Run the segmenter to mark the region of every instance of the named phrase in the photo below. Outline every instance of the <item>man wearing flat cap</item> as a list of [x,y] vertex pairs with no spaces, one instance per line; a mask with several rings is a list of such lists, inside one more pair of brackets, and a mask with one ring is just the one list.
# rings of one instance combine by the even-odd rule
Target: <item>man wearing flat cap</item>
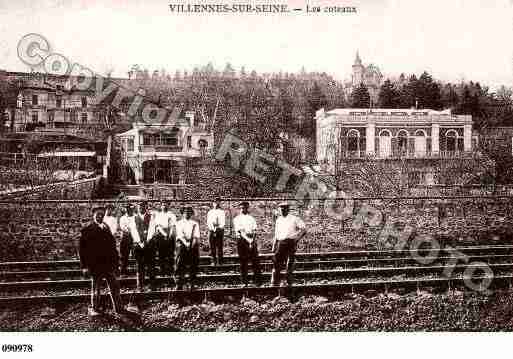
[[184,276],[186,268],[189,267],[189,277],[191,290],[193,289],[199,264],[199,243],[200,237],[199,224],[191,218],[194,213],[192,207],[186,207],[184,211],[184,218],[177,222],[176,227],[176,260],[175,273],[176,289],[179,290],[183,289]]
[[214,201],[212,205],[212,209],[208,211],[207,216],[207,224],[209,232],[209,243],[211,251],[212,261],[212,265],[218,265],[222,264],[223,258],[223,242],[224,236],[225,218],[225,214],[224,210],[220,206],[221,200],[218,196]]
[[280,273],[286,264],[287,276],[287,284],[292,286],[293,276],[293,269],[297,244],[300,239],[306,234],[306,227],[304,222],[298,217],[289,213],[290,211],[290,205],[286,202],[279,203],[280,214],[275,223],[275,232],[273,246],[273,268],[271,280],[271,285],[276,286],[280,285]]
[[233,226],[237,239],[237,246],[240,263],[240,269],[242,282],[245,287],[248,285],[248,262],[251,261],[254,274],[254,281],[257,286],[260,285],[261,279],[261,274],[258,253],[258,249],[255,237],[257,226],[255,218],[249,214],[249,204],[247,201],[240,203],[240,214],[233,219]]

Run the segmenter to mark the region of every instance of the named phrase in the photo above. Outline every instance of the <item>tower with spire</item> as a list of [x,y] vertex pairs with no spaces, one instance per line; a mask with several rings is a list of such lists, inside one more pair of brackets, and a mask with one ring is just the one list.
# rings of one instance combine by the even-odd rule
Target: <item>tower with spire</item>
[[348,99],[351,96],[352,92],[363,83],[367,87],[372,103],[377,103],[379,92],[383,77],[378,67],[372,64],[364,65],[357,50],[354,62],[352,66],[351,78],[348,78],[344,85],[344,90]]
[[364,80],[363,75],[364,77],[364,71],[365,69],[363,65],[359,55],[359,51],[357,49],[355,60],[353,65],[352,66],[352,86],[355,87],[359,86]]

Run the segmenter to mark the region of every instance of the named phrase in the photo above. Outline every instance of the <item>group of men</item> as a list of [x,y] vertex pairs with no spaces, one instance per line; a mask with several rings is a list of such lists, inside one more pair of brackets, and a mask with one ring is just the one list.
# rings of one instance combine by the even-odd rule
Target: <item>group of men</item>
[[[92,282],[90,315],[98,315],[98,300],[101,280],[105,279],[109,287],[114,309],[117,313],[124,311],[121,303],[119,285],[117,277],[119,267],[122,275],[127,275],[130,252],[137,262],[137,290],[143,291],[147,275],[152,283],[156,276],[157,257],[160,274],[166,276],[174,275],[175,289],[179,290],[183,289],[185,274],[188,268],[190,288],[194,288],[200,258],[199,253],[200,236],[199,223],[193,219],[194,211],[192,207],[181,207],[180,212],[181,217],[179,220],[162,201],[156,211],[151,211],[145,202],[136,207],[129,203],[125,213],[118,219],[114,214],[114,209],[111,205],[105,209],[98,207],[93,210],[93,221],[82,230],[79,249],[81,265],[85,273],[89,272]],[[287,283],[291,286],[295,251],[297,243],[306,233],[305,224],[300,218],[289,213],[290,205],[285,202],[279,205],[281,214],[276,220],[273,247],[273,267],[271,285],[280,285],[280,272],[287,265]],[[240,214],[233,218],[232,224],[237,243],[241,277],[244,286],[248,286],[248,265],[251,261],[254,274],[254,283],[260,286],[262,282],[257,241],[257,221],[251,214],[249,202],[245,201],[239,204]],[[223,265],[223,244],[226,221],[225,211],[221,207],[221,198],[216,198],[207,214],[206,222],[208,229],[209,243],[213,265]],[[120,238],[119,255],[116,246],[116,237]]]

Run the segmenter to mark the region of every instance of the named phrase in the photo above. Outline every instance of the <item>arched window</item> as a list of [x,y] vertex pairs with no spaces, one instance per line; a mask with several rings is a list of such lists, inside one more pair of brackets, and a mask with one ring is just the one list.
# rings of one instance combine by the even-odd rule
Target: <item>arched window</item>
[[391,153],[391,136],[392,138],[390,131],[386,130],[382,130],[379,134],[379,151],[380,157],[390,157]]
[[360,135],[359,131],[355,130],[356,129],[352,129],[348,131],[347,135],[348,147],[348,151],[351,152],[359,152],[359,139]]
[[425,132],[426,131],[418,129],[420,130],[415,131],[415,138],[414,142],[415,154],[416,157],[424,157],[426,153],[426,137],[427,137]]
[[447,152],[456,152],[458,147],[458,136],[459,138],[457,131],[453,130],[450,130],[446,132],[446,145],[445,147]]
[[399,154],[401,154],[402,155],[407,153],[408,147],[408,132],[405,130],[400,130],[397,134],[397,139]]

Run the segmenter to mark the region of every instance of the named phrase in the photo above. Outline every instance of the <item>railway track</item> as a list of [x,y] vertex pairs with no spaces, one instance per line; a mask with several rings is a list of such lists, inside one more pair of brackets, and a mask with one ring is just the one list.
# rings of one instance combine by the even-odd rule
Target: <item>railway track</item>
[[[328,270],[296,270],[294,273],[294,279],[313,280],[346,280],[356,278],[379,278],[399,276],[406,276],[413,277],[421,275],[441,275],[447,267],[446,265],[435,265],[432,266],[377,267],[367,268],[332,269]],[[70,279],[64,280],[22,281],[0,283],[0,293],[16,291],[18,292],[32,290],[63,290],[88,288],[90,285],[90,279]],[[220,274],[201,274],[197,276],[197,284],[200,285],[208,283],[223,284],[234,284],[240,282],[240,275],[237,273],[222,273]],[[513,263],[502,263],[498,264],[489,264],[488,266],[494,273],[513,272]],[[452,272],[456,274],[462,273],[469,268],[477,270],[483,267],[482,265],[464,264],[453,265]],[[136,286],[136,280],[135,276],[119,278],[120,286],[132,288]],[[164,285],[170,283],[174,283],[172,277],[166,276],[159,276],[153,282],[154,286]],[[271,272],[265,272],[261,274],[265,281],[269,281],[271,276]]]
[[[465,288],[465,277],[458,278],[428,278],[385,280],[376,280],[330,283],[299,284],[284,288],[275,286],[263,287],[254,287],[202,288],[191,291],[183,290],[155,290],[148,292],[140,292],[132,293],[128,292],[120,293],[124,301],[137,302],[152,300],[195,301],[209,300],[213,301],[238,300],[243,297],[287,295],[295,296],[308,294],[339,298],[344,295],[358,293],[385,293],[396,290],[417,291],[423,288],[442,290]],[[13,307],[20,306],[24,308],[28,305],[52,305],[85,302],[90,301],[90,295],[86,293],[74,294],[44,295],[22,296],[0,297],[0,305],[7,307]],[[488,289],[511,288],[513,281],[513,275],[498,275],[493,277],[492,285]],[[492,279],[486,276],[474,278],[480,280]]]
[[[417,267],[422,266],[418,261],[410,257],[399,257],[395,258],[346,259],[296,261],[296,269],[302,270],[341,269],[361,268],[390,267]],[[83,277],[78,265],[73,265],[68,269],[40,270],[24,270],[4,271],[0,272],[0,283],[4,282],[22,280],[44,280],[75,279]],[[496,255],[475,255],[466,257],[470,263],[476,261],[492,264],[508,263],[513,258],[513,254],[498,254]],[[235,263],[216,266],[212,266],[204,264],[199,267],[200,273],[212,274],[217,273],[231,273],[239,271],[239,265]],[[448,256],[435,257],[425,256],[422,261],[433,264],[451,262],[455,257]],[[261,262],[262,271],[269,271],[273,268],[270,259]],[[129,275],[135,275],[135,266],[131,266],[128,270]]]
[[[363,250],[341,251],[318,253],[296,253],[296,259],[298,262],[303,261],[319,261],[336,259],[362,261],[369,261],[390,260],[396,258],[411,258],[415,256],[425,256],[431,253],[430,249],[406,249],[402,250],[392,249],[390,250]],[[0,262],[0,273],[24,269],[41,270],[47,270],[67,268],[79,268],[79,262],[76,258],[71,260],[49,261],[6,262]],[[452,256],[460,253],[467,256],[503,254],[501,255],[513,254],[513,245],[488,245],[486,246],[469,246],[453,248],[449,247],[440,249],[441,256]],[[227,264],[238,264],[238,256],[226,256],[223,261]],[[200,258],[200,265],[209,265],[211,257],[204,256]],[[259,254],[262,261],[271,261],[272,254]],[[135,260],[131,260],[130,264],[135,264]]]
[[[320,253],[297,253],[295,280],[299,285],[293,287],[295,292],[309,293],[316,288],[351,288],[352,291],[369,290],[373,285],[378,288],[385,288],[409,287],[414,282],[416,289],[435,283],[437,287],[450,287],[456,283],[463,282],[465,277],[472,273],[474,281],[479,279],[479,275],[490,275],[481,268],[485,262],[493,273],[493,285],[505,283],[510,286],[513,273],[513,245],[491,245],[441,249],[439,257],[431,257],[428,249],[410,250],[359,251],[351,251]],[[81,300],[87,293],[91,280],[81,277],[78,260],[65,261],[15,262],[0,263],[0,303],[10,304],[45,301],[56,302]],[[265,294],[271,292],[276,294],[277,287],[240,288],[240,277],[238,271],[238,259],[235,255],[226,258],[225,265],[214,267],[209,265],[210,257],[201,257],[198,279],[199,288],[191,292],[174,291],[168,289],[174,283],[171,277],[157,277],[150,292],[132,293],[136,283],[133,267],[128,277],[119,278],[125,295],[148,298],[164,293],[180,298],[187,293],[195,297],[199,293],[204,296],[213,295],[217,296],[224,292]],[[264,281],[269,281],[272,265],[270,255],[265,254],[261,256]],[[418,262],[414,256],[422,257],[424,265]],[[451,274],[448,278],[442,273],[447,271]],[[463,254],[467,261],[459,258]]]

